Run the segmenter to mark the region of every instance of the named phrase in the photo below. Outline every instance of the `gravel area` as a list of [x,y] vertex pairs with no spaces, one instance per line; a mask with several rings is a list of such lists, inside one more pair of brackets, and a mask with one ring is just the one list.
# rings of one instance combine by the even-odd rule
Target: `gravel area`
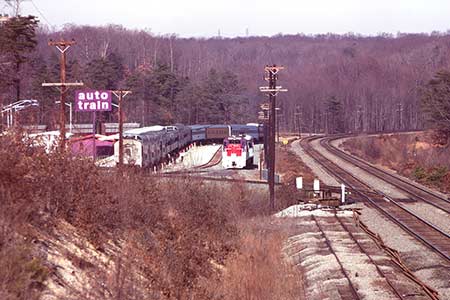
[[[343,275],[340,267],[334,255],[330,253],[323,237],[318,231],[317,225],[308,217],[304,217],[308,214],[313,215],[319,215],[318,219],[339,259],[343,265],[347,273],[362,299],[372,300],[385,299],[396,299],[385,278],[381,277],[367,255],[359,250],[356,244],[349,235],[338,223],[331,221],[326,216],[333,216],[331,212],[317,210],[303,213],[303,217],[298,218],[297,228],[298,234],[289,237],[284,248],[284,252],[291,262],[301,268],[305,275],[307,299],[342,299],[337,291],[337,286],[347,286],[348,282]],[[372,244],[372,248],[378,255],[370,255],[385,272],[396,272],[388,266],[383,266],[383,262],[389,262],[389,258]],[[396,274],[402,285],[417,291],[417,287],[401,274]],[[366,243],[370,243],[368,236],[361,232],[357,234],[358,240],[362,240]],[[413,299],[426,299],[421,296]],[[347,224],[353,221],[347,219]]]
[[361,220],[373,231],[379,234],[385,243],[390,247],[399,250],[402,258],[408,267],[422,280],[438,291],[441,299],[450,299],[450,264],[446,262],[438,255],[432,252],[426,247],[408,234],[402,229],[381,215],[376,209],[370,208],[362,204],[358,204],[354,206],[362,209]]
[[[440,256],[432,252],[422,244],[405,232],[395,224],[385,218],[375,209],[366,207],[363,203],[356,205],[363,209],[361,219],[364,222],[375,232],[381,236],[387,245],[400,251],[402,258],[412,271],[422,280],[434,288],[438,291],[441,299],[450,299],[450,264],[442,259]],[[345,169],[357,175],[368,184],[376,189],[385,191],[388,190],[387,194],[394,198],[406,198],[399,190],[380,180],[374,178],[368,173],[338,158],[324,149],[319,145],[319,141],[315,141],[311,144],[316,148],[325,156],[341,166]],[[448,229],[448,216],[443,216],[433,215],[436,210],[431,210],[429,205],[421,204],[407,204],[411,209],[419,212],[432,223],[436,224],[444,229]],[[303,151],[295,151],[308,165],[307,161],[312,159],[305,155]],[[294,148],[301,148],[298,143]],[[312,165],[316,164],[313,160]],[[314,170],[313,166],[309,167]]]
[[[306,154],[300,145],[300,141],[296,141],[291,144],[291,150],[302,159],[305,164],[311,169],[321,182],[322,182],[327,185],[332,186],[338,186],[339,184],[335,178],[330,175],[318,164],[316,162],[313,158]],[[308,183],[311,184],[313,183]]]
[[310,143],[317,150],[325,157],[340,166],[340,167],[356,176],[361,180],[376,190],[380,190],[387,195],[393,198],[405,199],[408,197],[398,190],[398,189],[382,180],[375,177],[358,167],[353,165],[342,159],[338,158],[333,154],[324,149],[320,144],[320,140],[315,140]]
[[408,203],[403,205],[410,210],[419,215],[425,220],[439,228],[446,233],[450,234],[450,219],[449,214],[429,204],[421,202],[416,202],[414,203]]

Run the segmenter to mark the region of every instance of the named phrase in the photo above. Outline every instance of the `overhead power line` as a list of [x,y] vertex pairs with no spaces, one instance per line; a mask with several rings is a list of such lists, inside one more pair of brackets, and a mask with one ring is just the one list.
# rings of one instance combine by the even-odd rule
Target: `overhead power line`
[[50,27],[52,28],[53,26],[48,20],[38,7],[36,5],[33,0],[30,0],[30,2],[31,2],[33,6],[39,14]]

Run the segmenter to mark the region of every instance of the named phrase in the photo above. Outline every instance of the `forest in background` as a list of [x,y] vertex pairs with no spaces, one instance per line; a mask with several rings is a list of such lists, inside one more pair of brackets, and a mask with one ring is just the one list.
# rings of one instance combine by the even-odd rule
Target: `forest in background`
[[[0,97],[3,104],[13,102],[17,95],[14,80],[20,79],[20,97],[38,99],[41,104],[39,111],[33,118],[33,122],[50,125],[57,123],[56,105],[59,95],[55,90],[41,87],[41,82],[59,82],[59,52],[47,44],[49,40],[73,39],[78,43],[68,51],[68,81],[83,81],[87,87],[98,89],[128,88],[134,93],[126,99],[126,121],[147,124],[239,123],[256,122],[260,103],[267,101],[258,88],[267,84],[263,79],[265,65],[272,64],[282,65],[286,67],[280,74],[278,83],[290,91],[277,97],[281,108],[280,127],[284,131],[343,132],[372,132],[414,130],[424,128],[425,124],[421,108],[423,90],[436,73],[450,68],[450,37],[449,33],[380,35],[371,38],[354,34],[340,35],[331,34],[311,36],[301,35],[279,35],[271,37],[188,39],[175,36],[159,36],[145,30],[130,30],[118,25],[100,27],[67,25],[60,31],[54,33],[38,27],[35,38],[37,44],[17,70],[12,65],[1,63]],[[91,116],[81,113],[75,115],[77,122],[90,122]],[[116,121],[116,112],[101,117],[106,121]],[[69,91],[69,100],[74,94]],[[2,62],[8,58],[3,54]]]

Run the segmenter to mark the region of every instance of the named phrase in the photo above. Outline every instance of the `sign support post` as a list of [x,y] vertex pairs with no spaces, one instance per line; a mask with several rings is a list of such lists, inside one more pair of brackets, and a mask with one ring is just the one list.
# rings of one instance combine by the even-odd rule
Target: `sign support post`
[[123,165],[123,110],[122,101],[124,97],[131,93],[131,91],[125,90],[117,90],[112,92],[118,99],[119,119],[119,160],[118,165],[120,169]]

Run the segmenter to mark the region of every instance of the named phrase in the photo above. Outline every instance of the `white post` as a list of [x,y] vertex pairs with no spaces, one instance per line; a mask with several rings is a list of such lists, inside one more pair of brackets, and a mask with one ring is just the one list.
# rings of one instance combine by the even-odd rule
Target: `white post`
[[297,177],[296,180],[296,188],[300,190],[301,189],[303,188],[303,181],[302,177]]
[[341,203],[344,204],[345,204],[345,185],[343,184],[341,184]]
[[313,189],[315,192],[319,192],[320,190],[320,181],[318,179],[314,179]]

